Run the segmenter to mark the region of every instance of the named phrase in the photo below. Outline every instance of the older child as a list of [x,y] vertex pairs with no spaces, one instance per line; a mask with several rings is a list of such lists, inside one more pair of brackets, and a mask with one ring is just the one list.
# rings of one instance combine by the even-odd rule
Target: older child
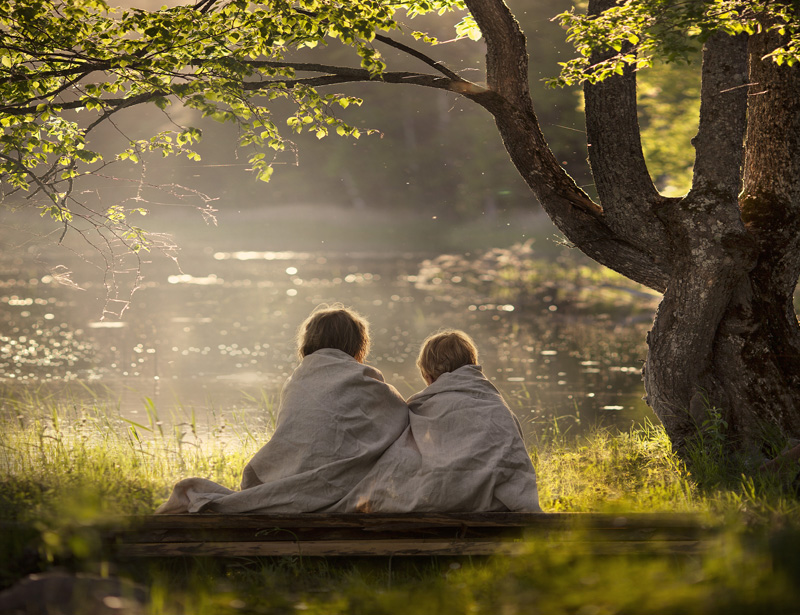
[[346,495],[368,472],[384,452],[403,432],[408,423],[408,408],[399,393],[385,382],[379,371],[363,363],[369,351],[370,341],[367,321],[355,312],[340,305],[314,311],[298,329],[298,351],[301,362],[284,386],[274,434],[244,468],[240,491],[233,491],[208,480],[197,478],[186,479],[176,485],[170,498],[157,512],[162,513],[209,511],[223,513],[264,512],[313,512],[333,505]]
[[535,472],[523,441],[521,427],[498,391],[483,374],[478,363],[478,352],[472,339],[463,331],[447,330],[428,337],[423,344],[417,364],[428,387],[409,398],[410,423],[404,434],[380,459],[373,470],[350,495],[333,508],[340,511],[355,510],[381,512],[435,511],[440,512],[513,511],[540,512]]

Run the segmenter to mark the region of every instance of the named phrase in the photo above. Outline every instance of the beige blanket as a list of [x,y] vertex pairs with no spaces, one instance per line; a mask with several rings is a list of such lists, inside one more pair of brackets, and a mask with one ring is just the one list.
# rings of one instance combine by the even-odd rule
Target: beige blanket
[[275,432],[271,438],[245,467],[240,491],[233,491],[207,479],[189,478],[177,483],[169,500],[155,512],[165,514],[202,511],[221,513],[274,512],[296,513],[320,511],[335,504],[349,493],[366,475],[385,451],[404,431],[408,424],[408,409],[404,400],[394,388],[384,382],[382,374],[374,368],[359,363],[345,353],[334,349],[322,349],[306,357],[284,386]]
[[497,390],[483,374],[479,366],[466,366],[441,376],[432,385],[409,399],[410,423],[400,439],[387,450],[372,470],[350,494],[328,510],[339,512],[418,512],[540,511],[535,472],[523,440],[519,423]]

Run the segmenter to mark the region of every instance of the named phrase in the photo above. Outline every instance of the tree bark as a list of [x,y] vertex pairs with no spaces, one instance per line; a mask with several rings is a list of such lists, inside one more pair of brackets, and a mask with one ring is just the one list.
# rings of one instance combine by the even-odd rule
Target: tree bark
[[666,428],[674,445],[680,448],[703,424],[707,406],[728,407],[722,379],[715,369],[715,339],[736,288],[743,282],[754,263],[750,240],[739,217],[738,198],[746,113],[747,39],[715,34],[705,46],[702,75],[700,122],[698,133],[693,142],[696,149],[695,170],[692,189],[687,196],[662,208],[658,214],[667,226],[673,267],[671,277],[648,338],[649,350],[644,373],[648,401]]
[[[800,438],[800,329],[791,298],[800,272],[800,67],[780,67],[763,57],[778,44],[772,35],[743,36],[713,35],[705,44],[699,131],[693,142],[696,152],[692,190],[682,199],[668,199],[657,193],[649,176],[641,149],[637,117],[635,75],[631,70],[584,89],[591,166],[602,208],[577,187],[554,158],[541,133],[528,91],[526,41],[515,20],[501,0],[466,0],[487,42],[487,91],[469,96],[493,114],[509,155],[552,220],[576,246],[596,261],[665,294],[648,337],[649,350],[644,371],[646,397],[678,451],[682,451],[697,433],[709,427],[709,409],[716,408],[727,427],[724,433],[732,450],[758,450],[769,433]],[[615,0],[590,0],[590,11],[596,13],[614,5]]]
[[604,215],[603,209],[586,195],[558,163],[542,134],[529,92],[528,77],[528,60],[524,35],[507,6],[500,0],[467,0],[467,5],[480,27],[487,45],[486,68],[487,91],[465,95],[492,113],[510,158],[550,218],[569,240],[594,260],[628,277],[652,288],[663,290],[668,280],[663,261],[659,262],[649,251],[644,250],[628,237],[614,232]]
[[[748,80],[739,77],[748,73],[737,58],[745,58],[744,42],[720,34],[709,41],[705,55],[700,128],[695,143],[697,151],[693,189],[678,207],[662,214],[670,229],[676,257],[680,259],[651,331],[645,381],[649,402],[663,422],[679,451],[708,419],[708,407],[716,407],[725,423],[729,449],[761,454],[770,439],[800,436],[800,334],[792,296],[800,271],[800,76],[798,68],[780,67],[763,57],[780,42],[771,35],[761,34],[749,40]],[[744,100],[747,104],[744,157],[741,134],[745,125]]]

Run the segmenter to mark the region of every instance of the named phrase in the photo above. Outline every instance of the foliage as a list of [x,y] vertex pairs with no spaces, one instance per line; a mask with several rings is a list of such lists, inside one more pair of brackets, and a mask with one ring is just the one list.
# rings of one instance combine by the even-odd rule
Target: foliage
[[[436,35],[406,26],[403,19],[456,11],[456,38],[478,40],[480,33],[461,0],[428,0],[394,3],[366,0],[339,5],[310,0],[261,4],[240,0],[203,0],[196,5],[152,10],[111,8],[105,1],[45,0],[22,3],[7,1],[0,3],[0,100],[0,121],[4,133],[0,143],[0,172],[5,188],[47,195],[41,210],[68,229],[82,222],[97,230],[110,229],[112,239],[133,251],[148,247],[148,235],[127,218],[142,207],[128,208],[119,203],[93,211],[73,197],[74,182],[103,172],[108,165],[122,160],[138,163],[148,153],[197,159],[201,130],[176,116],[173,108],[184,107],[203,117],[236,125],[239,147],[247,151],[248,165],[258,179],[268,180],[279,157],[295,150],[283,131],[321,138],[332,133],[358,138],[366,130],[342,118],[342,110],[362,102],[358,96],[343,93],[321,94],[320,88],[355,81],[393,81],[446,89],[434,76],[416,72],[392,73],[375,43],[383,43],[409,58],[422,61],[450,80],[463,80],[444,65],[382,33],[406,33],[426,45],[441,43]],[[793,63],[798,56],[795,8],[786,3],[721,1],[676,3],[650,0],[643,2],[625,2],[593,18],[577,13],[575,9],[560,15],[580,56],[564,65],[558,84],[596,81],[622,70],[623,65],[652,66],[656,56],[671,61],[690,56],[712,32],[749,33],[771,28],[784,34],[784,44],[770,54],[777,63]],[[142,104],[159,108],[169,129],[142,136],[132,135],[117,121],[117,114]],[[117,151],[109,155],[92,146],[90,136],[106,123],[114,126],[121,138]],[[323,49],[325,59],[335,58],[336,65],[296,61],[296,52]],[[590,55],[600,44],[618,52],[610,58],[595,63]],[[487,207],[495,207],[495,194],[483,197]],[[457,164],[462,177],[478,177]],[[339,47],[349,51],[347,57],[335,56]],[[658,153],[653,159],[669,159],[669,152]],[[456,194],[456,204],[467,196]]]
[[[672,2],[668,0],[627,0],[595,16],[580,14],[573,10],[560,14],[561,24],[569,30],[568,39],[574,43],[580,56],[562,64],[562,74],[551,82],[554,86],[585,82],[596,83],[613,74],[622,74],[626,65],[638,69],[653,66],[655,59],[660,58],[668,62],[684,61],[698,52],[702,44],[715,32],[723,32],[730,35],[751,34],[766,31],[775,31],[783,38],[782,43],[767,55],[777,63],[792,65],[800,59],[800,17],[797,3],[777,2],[766,0],[747,2],[727,0]],[[599,60],[593,58],[593,53],[602,50],[614,50],[610,57]]]
[[[437,35],[407,27],[402,19],[455,11],[463,15],[455,24],[456,38],[477,39],[480,33],[461,0],[444,0],[388,4],[372,0],[340,6],[308,0],[298,4],[213,0],[155,11],[112,8],[103,1],[41,0],[32,3],[0,2],[0,30],[8,34],[0,45],[0,121],[5,129],[0,145],[0,171],[5,187],[48,196],[41,210],[69,229],[80,221],[95,229],[110,229],[112,240],[133,251],[150,248],[148,235],[128,217],[144,211],[139,204],[131,208],[119,203],[93,210],[72,196],[75,182],[101,173],[115,161],[138,163],[149,153],[199,159],[198,142],[203,132],[175,108],[192,109],[197,115],[236,126],[238,146],[247,152],[248,167],[262,180],[268,180],[281,155],[293,153],[295,146],[283,133],[310,134],[318,139],[332,133],[355,137],[370,131],[342,118],[342,110],[362,103],[358,94],[320,94],[320,88],[352,81],[387,80],[387,60],[375,46],[379,41],[452,77],[446,66],[386,37],[382,32],[406,33],[426,44],[439,44]],[[687,54],[713,30],[755,31],[762,27],[783,28],[791,40],[775,54],[776,61],[793,62],[794,25],[791,7],[749,3],[745,9],[731,2],[673,4],[652,0],[642,3],[627,2],[592,19],[572,11],[561,16],[581,56],[565,65],[560,84],[596,80],[618,71],[625,62],[650,66],[658,53],[672,60]],[[148,136],[132,135],[115,117],[141,104],[159,108],[171,130],[158,129]],[[121,135],[118,151],[109,154],[92,147],[90,135],[110,121]],[[467,179],[449,207],[456,210],[476,192],[469,182],[481,173],[465,171],[465,161],[458,161],[447,170]],[[621,52],[589,69],[590,53],[598,41],[608,41]],[[337,65],[295,61],[296,52],[324,49],[324,57]],[[424,173],[416,173],[422,194],[437,190]],[[655,145],[654,164],[671,160],[670,154]],[[481,200],[490,209],[497,206],[497,194],[486,193]],[[443,87],[414,80],[422,73],[404,73],[406,82]],[[500,196],[520,189],[510,180]],[[666,168],[656,173],[673,177],[678,169]],[[649,116],[662,117],[663,102]],[[357,59],[360,68],[348,67],[350,57]],[[556,152],[560,158],[571,159],[572,154]],[[333,163],[336,174],[349,174]],[[565,149],[582,147],[565,141]],[[425,24],[441,31],[433,20]],[[303,71],[319,74],[305,78]]]
[[[280,152],[290,147],[271,112],[272,101],[287,100],[293,107],[285,122],[292,133],[311,132],[319,139],[331,133],[358,138],[361,131],[340,119],[335,111],[361,102],[358,98],[341,94],[319,94],[314,86],[327,82],[295,77],[310,66],[284,61],[287,52],[337,41],[353,50],[360,63],[360,69],[314,66],[334,82],[380,79],[386,66],[373,44],[378,31],[398,30],[397,12],[413,15],[464,8],[459,0],[443,0],[390,4],[370,0],[342,5],[306,0],[297,6],[287,1],[260,5],[241,0],[162,9],[158,11],[114,9],[101,0],[43,0],[21,3],[8,0],[0,4],[0,101],[0,123],[5,131],[0,142],[0,173],[7,188],[45,194],[51,202],[42,209],[67,228],[78,214],[94,224],[118,228],[117,239],[133,250],[145,246],[143,232],[127,224],[123,207],[101,212],[84,212],[71,194],[76,179],[98,173],[114,161],[138,162],[148,152],[199,159],[194,147],[202,134],[197,128],[173,123],[176,127],[142,139],[123,135],[122,148],[111,158],[88,147],[88,134],[123,110],[146,103],[166,112],[175,103],[219,122],[232,122],[239,128],[238,146],[251,149],[249,164],[258,179],[269,180],[274,159],[267,151]],[[460,36],[476,37],[475,29],[468,19],[459,25]],[[421,32],[414,36],[436,42]]]

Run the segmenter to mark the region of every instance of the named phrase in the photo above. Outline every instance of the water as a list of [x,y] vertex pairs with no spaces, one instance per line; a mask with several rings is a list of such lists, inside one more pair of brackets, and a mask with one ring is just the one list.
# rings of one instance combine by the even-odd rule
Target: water
[[126,418],[143,421],[148,404],[166,421],[182,421],[192,411],[201,420],[233,413],[246,420],[264,414],[277,399],[283,382],[297,364],[294,337],[297,326],[316,305],[339,301],[360,311],[372,323],[373,349],[368,360],[406,397],[424,386],[414,364],[422,338],[441,327],[463,328],[476,339],[485,373],[497,384],[529,432],[582,430],[599,424],[624,428],[646,419],[656,420],[642,400],[641,368],[644,355],[643,339],[647,324],[623,316],[572,310],[558,300],[557,292],[530,301],[492,299],[473,289],[460,287],[461,275],[437,282],[426,276],[424,262],[435,254],[415,252],[223,251],[209,248],[195,252],[179,271],[168,259],[155,260],[122,318],[101,320],[104,294],[101,279],[79,290],[62,285],[22,255],[5,255],[0,272],[0,383],[6,395],[26,389],[90,397],[84,382],[95,396],[111,401]]

